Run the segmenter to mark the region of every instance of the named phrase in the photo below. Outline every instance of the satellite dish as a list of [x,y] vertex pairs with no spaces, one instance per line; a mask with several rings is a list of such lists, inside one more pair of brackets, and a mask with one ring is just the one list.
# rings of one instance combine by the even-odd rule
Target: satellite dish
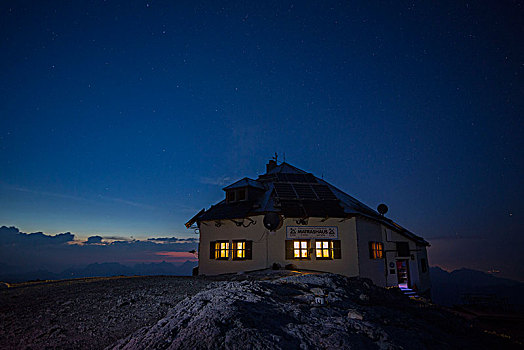
[[265,214],[263,221],[264,226],[269,230],[271,231],[275,231],[276,230],[282,226],[282,219],[280,215],[274,212],[270,212]]
[[387,205],[383,204],[379,204],[377,208],[377,211],[382,215],[386,214],[388,212],[388,208]]

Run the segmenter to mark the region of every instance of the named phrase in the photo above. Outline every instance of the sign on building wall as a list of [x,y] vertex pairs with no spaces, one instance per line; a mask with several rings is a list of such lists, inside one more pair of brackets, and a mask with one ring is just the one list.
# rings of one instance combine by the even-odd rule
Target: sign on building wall
[[291,239],[308,239],[317,238],[334,239],[338,239],[338,227],[334,226],[286,226],[286,238]]

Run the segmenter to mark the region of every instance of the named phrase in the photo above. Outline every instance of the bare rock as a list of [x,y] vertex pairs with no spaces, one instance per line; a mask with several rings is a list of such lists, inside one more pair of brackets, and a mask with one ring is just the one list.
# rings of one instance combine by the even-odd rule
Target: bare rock
[[348,311],[348,315],[347,315],[349,319],[358,320],[362,320],[363,318],[362,314],[361,314],[357,311],[353,309],[351,309]]
[[[145,327],[115,344],[113,349],[315,349],[357,349],[361,348],[378,349],[464,348],[473,349],[483,345],[481,338],[487,336],[479,333],[464,338],[471,329],[451,315],[439,321],[438,315],[443,311],[437,312],[428,307],[423,314],[417,303],[395,294],[358,279],[353,279],[331,274],[312,274],[286,277],[270,281],[223,282],[184,300],[170,310],[167,316],[151,327]],[[321,291],[334,301],[322,306],[307,302]],[[367,290],[366,294],[362,293],[363,288]]]

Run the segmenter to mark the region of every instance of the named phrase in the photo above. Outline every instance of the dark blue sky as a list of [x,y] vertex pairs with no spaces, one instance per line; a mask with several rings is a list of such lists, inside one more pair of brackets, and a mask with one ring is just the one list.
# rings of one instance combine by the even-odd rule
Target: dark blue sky
[[522,234],[524,155],[524,83],[524,8],[521,1],[497,1],[474,3],[451,1],[429,2],[233,2],[219,6],[216,2],[126,1],[19,1],[0,3],[0,224],[16,226],[25,232],[40,231],[51,233],[70,231],[84,237],[96,234],[145,237],[188,234],[182,224],[197,211],[223,198],[221,186],[244,176],[256,177],[276,150],[290,163],[324,178],[372,207],[384,201],[391,207],[388,216],[431,241],[433,262],[456,267],[497,268],[518,277],[523,275]]

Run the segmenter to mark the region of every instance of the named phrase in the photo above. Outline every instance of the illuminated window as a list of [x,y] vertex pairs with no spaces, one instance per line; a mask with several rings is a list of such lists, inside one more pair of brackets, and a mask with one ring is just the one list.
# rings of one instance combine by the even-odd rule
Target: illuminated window
[[327,240],[321,241],[317,240],[315,249],[316,253],[316,258],[319,259],[333,259],[333,241],[329,240]]
[[294,240],[293,243],[293,257],[297,259],[305,259],[309,258],[309,251],[308,249],[309,241],[305,240]]
[[370,256],[371,259],[381,259],[384,257],[384,253],[383,244],[382,242],[369,242],[369,246]]
[[233,244],[233,258],[236,259],[245,259],[246,254],[245,253],[245,241],[234,241]]
[[229,256],[229,242],[227,241],[216,241],[211,243],[210,257],[211,259],[222,260],[228,260]]

